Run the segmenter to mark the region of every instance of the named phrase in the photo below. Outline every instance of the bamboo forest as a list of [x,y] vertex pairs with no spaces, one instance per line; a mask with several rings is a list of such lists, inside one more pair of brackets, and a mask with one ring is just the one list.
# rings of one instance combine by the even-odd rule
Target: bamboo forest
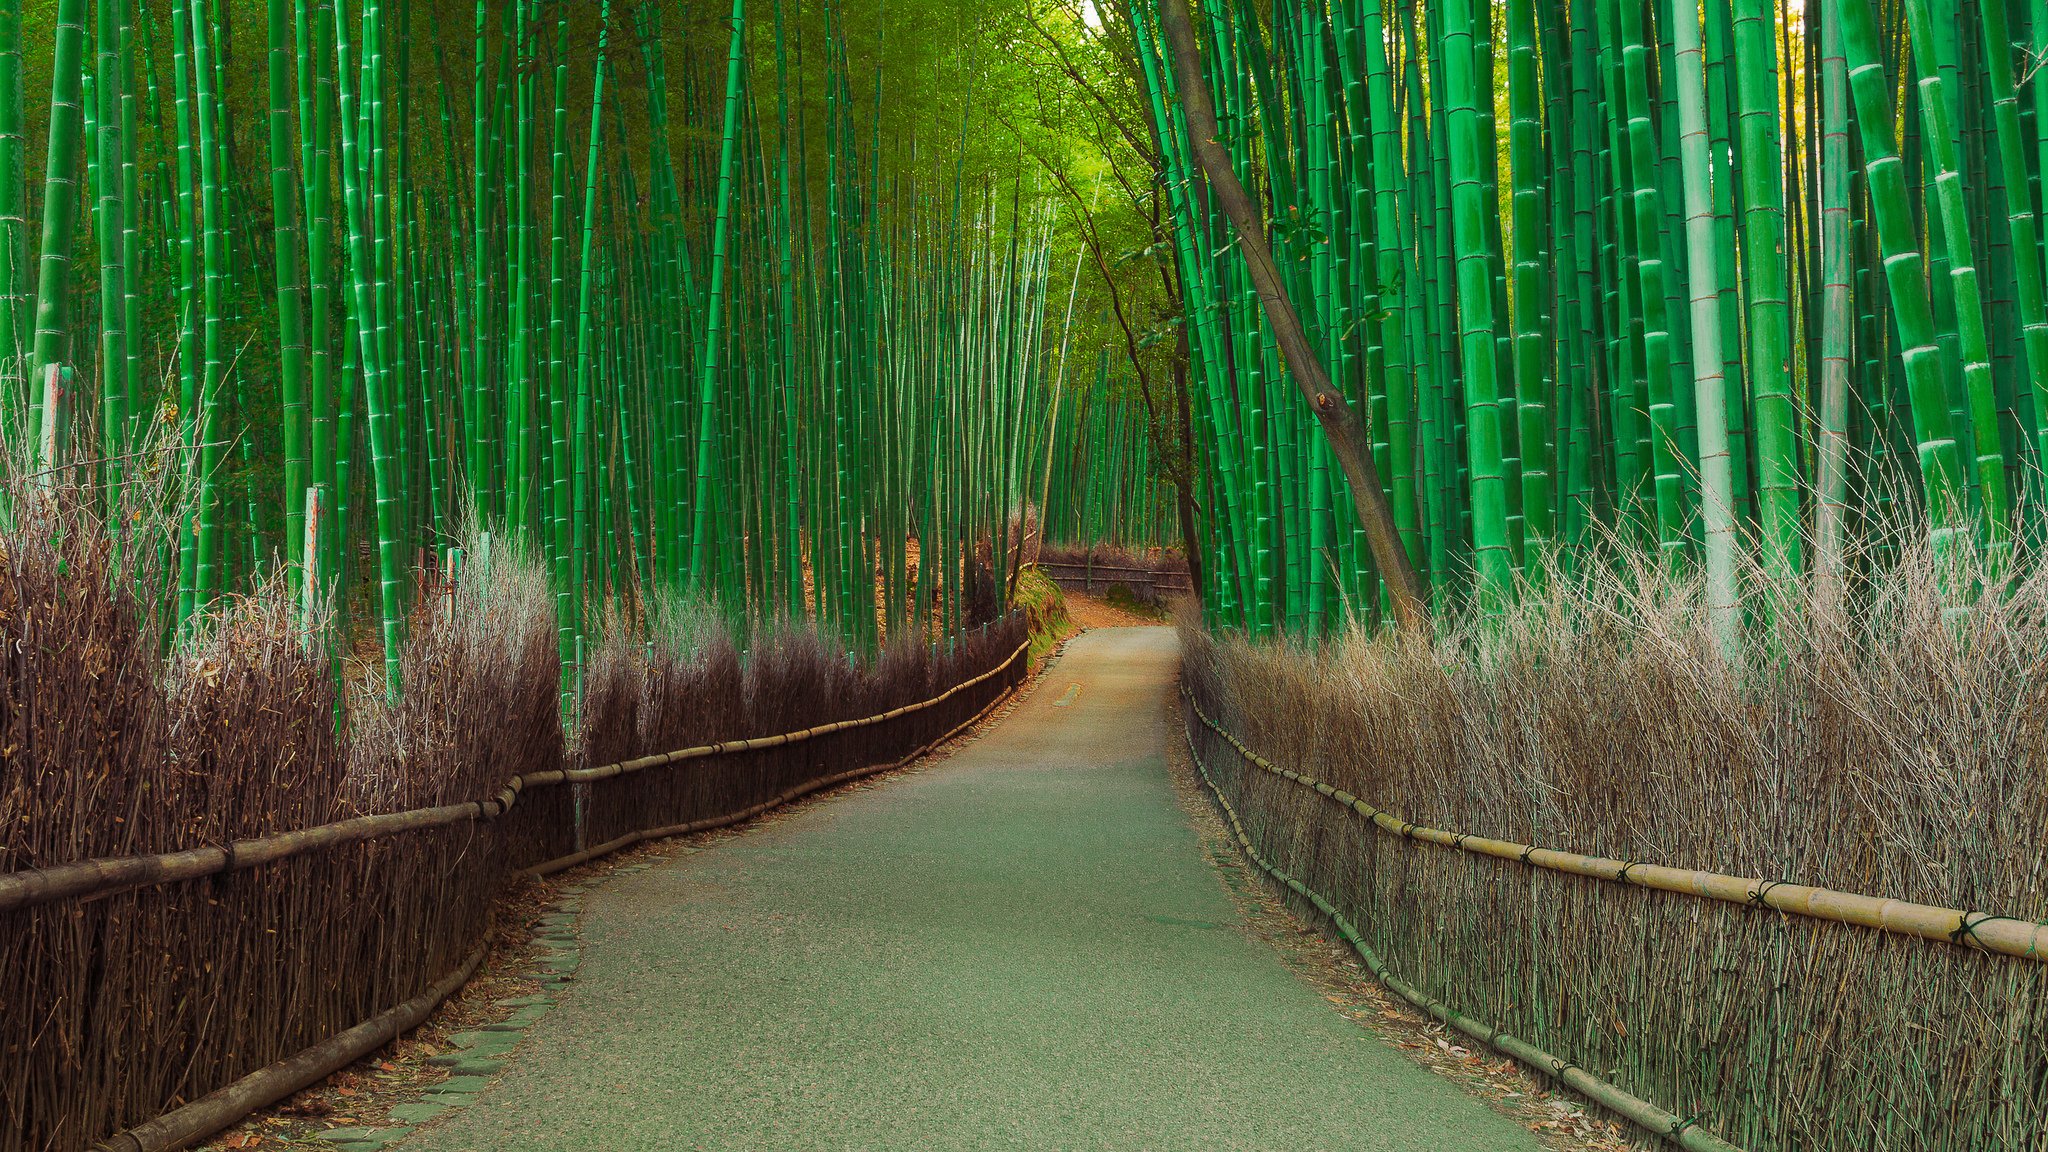
[[2018,1152],[2048,1143],[2048,311],[2048,0],[0,0],[0,1151],[1142,1148]]

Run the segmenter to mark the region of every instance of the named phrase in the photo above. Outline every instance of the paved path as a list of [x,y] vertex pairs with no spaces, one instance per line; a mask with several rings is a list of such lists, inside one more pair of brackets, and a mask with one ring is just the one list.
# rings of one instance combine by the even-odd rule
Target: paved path
[[599,885],[585,898],[582,969],[559,1005],[529,1030],[501,1080],[476,1101],[403,1141],[402,1152],[668,1152],[673,1149],[1312,1149],[1535,1150],[1530,1135],[1341,1017],[1240,922],[1171,789],[1162,757],[1177,641],[1169,628],[1093,630],[1076,639],[1029,699],[995,729],[934,769],[827,801],[723,843]]

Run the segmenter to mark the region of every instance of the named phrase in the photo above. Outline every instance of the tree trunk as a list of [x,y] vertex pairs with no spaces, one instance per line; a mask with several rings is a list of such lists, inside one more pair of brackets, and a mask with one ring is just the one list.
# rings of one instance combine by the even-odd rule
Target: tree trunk
[[1231,220],[1248,269],[1292,376],[1317,418],[1332,453],[1345,474],[1354,508],[1391,597],[1397,623],[1405,632],[1418,632],[1427,626],[1428,610],[1419,577],[1399,538],[1390,505],[1371,456],[1368,435],[1358,415],[1333,384],[1308,339],[1297,312],[1285,294],[1257,206],[1235,174],[1228,152],[1221,144],[1213,98],[1200,68],[1186,0],[1161,0],[1161,22],[1194,152],[1215,198]]

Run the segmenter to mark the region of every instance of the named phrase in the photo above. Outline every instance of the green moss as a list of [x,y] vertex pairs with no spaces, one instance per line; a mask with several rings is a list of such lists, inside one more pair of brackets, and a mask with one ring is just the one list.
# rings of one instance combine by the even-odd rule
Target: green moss
[[1110,585],[1103,598],[1107,604],[1127,613],[1149,619],[1161,620],[1165,619],[1165,612],[1160,606],[1146,601],[1138,597],[1129,586],[1122,583],[1115,583]]
[[1068,612],[1062,590],[1037,566],[1027,566],[1018,574],[1013,605],[1026,613],[1031,644],[1029,656],[1034,664],[1042,660],[1062,641],[1077,631]]

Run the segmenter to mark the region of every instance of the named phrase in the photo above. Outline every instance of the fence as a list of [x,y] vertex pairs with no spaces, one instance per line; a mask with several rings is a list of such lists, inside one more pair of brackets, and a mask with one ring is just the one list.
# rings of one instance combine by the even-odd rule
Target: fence
[[1192,594],[1192,585],[1185,569],[1157,568],[1123,564],[1041,559],[1037,564],[1062,590],[1080,592],[1091,595],[1104,593],[1113,587],[1123,586],[1142,602],[1158,605],[1173,597]]
[[[1485,836],[1485,830],[1429,827],[1377,806],[1403,798],[1355,794],[1387,783],[1369,759],[1406,749],[1365,747],[1366,762],[1337,771],[1322,706],[1272,698],[1272,684],[1197,645],[1190,655],[1183,710],[1188,749],[1254,861],[1326,916],[1388,987],[1450,1028],[1559,1080],[1681,1146],[1696,1149],[2028,1149],[2048,1147],[2048,1054],[2038,1041],[2048,1026],[2048,924],[1991,912],[1875,897],[1816,885],[1597,856]],[[1274,762],[1258,744],[1267,740],[1319,765]]]
[[985,631],[930,667],[929,675],[980,668],[937,695],[872,715],[768,736],[724,741],[597,767],[560,766],[511,776],[495,794],[475,800],[351,818],[307,828],[170,852],[78,862],[0,874],[0,1014],[23,1024],[0,1050],[0,1150],[108,1148],[143,1152],[184,1146],[370,1052],[420,1021],[469,976],[483,956],[493,901],[514,872],[550,873],[644,840],[732,824],[816,790],[905,763],[994,709],[1029,672],[1021,624],[1013,618]]

